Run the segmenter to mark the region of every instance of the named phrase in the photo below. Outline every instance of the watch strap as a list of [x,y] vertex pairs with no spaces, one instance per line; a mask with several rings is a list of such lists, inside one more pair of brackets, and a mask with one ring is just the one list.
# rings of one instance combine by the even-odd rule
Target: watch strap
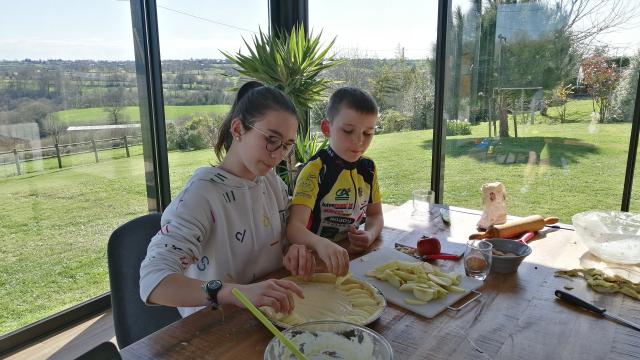
[[[206,295],[209,302],[209,306],[211,307],[211,310],[215,310],[219,308],[220,306],[217,297],[219,291],[222,287],[222,283],[217,280],[212,280],[210,281],[206,281],[202,283],[201,288]],[[209,288],[208,284],[213,281],[217,281],[220,283],[220,287],[214,291],[211,291],[210,286]]]

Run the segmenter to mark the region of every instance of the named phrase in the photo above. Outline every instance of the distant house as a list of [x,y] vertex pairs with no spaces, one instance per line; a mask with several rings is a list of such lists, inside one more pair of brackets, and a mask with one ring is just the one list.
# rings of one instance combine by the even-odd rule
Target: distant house
[[32,141],[30,139],[26,139],[17,137],[9,136],[0,134],[0,151],[4,152],[5,151],[10,151],[16,147],[17,145],[21,145],[28,144]]
[[16,147],[23,148],[33,148],[40,147],[39,129],[37,123],[21,123],[17,124],[0,125],[0,152],[10,151]]

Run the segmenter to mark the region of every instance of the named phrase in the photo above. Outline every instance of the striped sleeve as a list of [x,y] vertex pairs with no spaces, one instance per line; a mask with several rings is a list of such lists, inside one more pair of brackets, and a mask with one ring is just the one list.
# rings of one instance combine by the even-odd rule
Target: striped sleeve
[[313,210],[317,197],[319,189],[319,182],[318,182],[320,171],[322,167],[322,162],[320,158],[318,158],[306,164],[297,178],[291,205],[303,205]]

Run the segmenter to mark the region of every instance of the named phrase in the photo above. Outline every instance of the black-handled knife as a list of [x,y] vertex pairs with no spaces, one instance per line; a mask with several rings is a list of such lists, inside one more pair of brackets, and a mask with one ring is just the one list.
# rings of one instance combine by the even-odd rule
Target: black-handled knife
[[573,295],[561,290],[556,290],[555,293],[556,297],[568,303],[578,306],[602,316],[617,322],[635,330],[640,332],[640,325],[631,322],[614,315],[608,314],[604,308],[600,308]]

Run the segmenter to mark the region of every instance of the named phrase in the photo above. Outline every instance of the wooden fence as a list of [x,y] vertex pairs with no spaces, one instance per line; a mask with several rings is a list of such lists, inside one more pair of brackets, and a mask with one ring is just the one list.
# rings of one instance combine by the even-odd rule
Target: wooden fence
[[[98,152],[103,151],[124,148],[126,157],[130,157],[129,147],[140,144],[140,136],[125,136],[106,139],[92,139],[89,141],[65,144],[60,144],[56,143],[52,146],[19,150],[15,148],[11,151],[4,152],[0,152],[0,159],[5,156],[13,154],[13,161],[1,161],[0,165],[15,164],[17,175],[22,175],[21,164],[26,162],[53,158],[57,158],[58,168],[62,168],[62,157],[67,156],[88,153],[94,153],[96,163],[100,162]],[[74,147],[79,148],[84,147],[89,149],[72,152],[67,150]],[[111,147],[98,147],[102,143],[112,143]],[[42,153],[42,155],[34,157],[33,153]],[[123,143],[114,145],[113,142],[121,142]],[[23,154],[21,159],[20,154]]]

